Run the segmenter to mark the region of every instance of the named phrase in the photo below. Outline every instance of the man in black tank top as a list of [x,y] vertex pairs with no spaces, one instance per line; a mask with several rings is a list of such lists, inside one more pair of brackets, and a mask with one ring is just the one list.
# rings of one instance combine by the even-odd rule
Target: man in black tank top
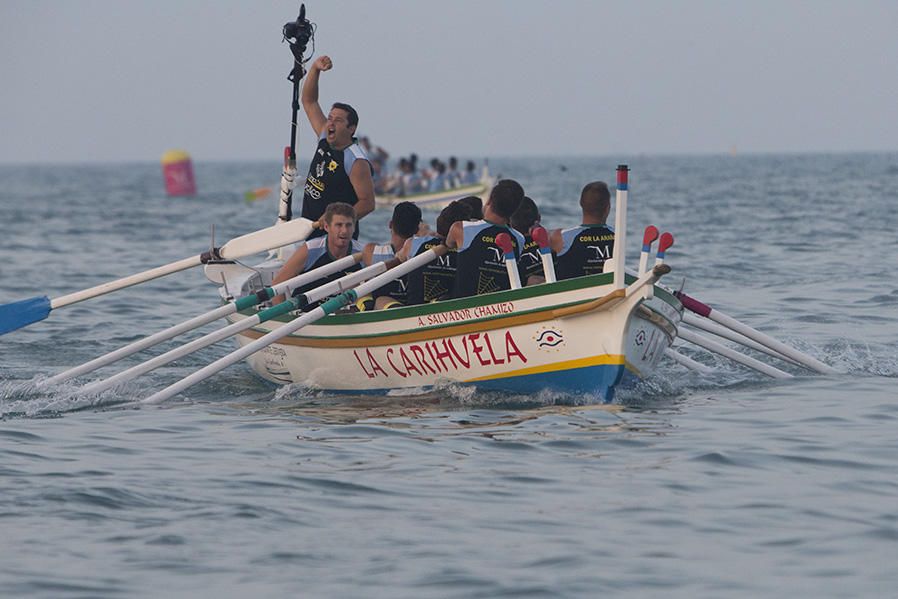
[[511,238],[516,258],[520,257],[520,253],[525,241],[522,235],[509,227],[510,216],[517,210],[524,196],[523,188],[514,180],[502,180],[491,190],[489,199],[484,207],[484,219],[480,221],[456,222],[450,229],[446,242],[447,246],[458,250],[458,266],[456,276],[456,297],[463,297],[488,293],[510,289],[510,283],[504,260],[504,252],[496,242],[496,237],[502,233],[508,234]]
[[586,185],[581,192],[580,203],[582,210],[582,224],[578,227],[554,230],[549,238],[555,258],[556,278],[560,280],[602,273],[605,261],[611,259],[614,242],[614,231],[605,224],[610,211],[610,194],[607,184],[599,180]]
[[[422,221],[420,208],[412,202],[404,201],[394,206],[392,220],[387,224],[391,232],[390,244],[381,244],[369,243],[365,247],[363,260],[367,266],[381,260],[385,261],[393,257],[401,251],[407,241],[411,239],[419,229]],[[382,309],[402,306],[408,304],[408,274],[387,284],[372,292],[371,297],[374,302],[374,309]]]
[[[411,305],[440,301],[455,297],[454,293],[457,264],[457,250],[453,249],[432,262],[417,269],[408,275],[407,302]],[[442,210],[436,221],[437,234],[429,237],[414,237],[407,241],[403,249],[402,260],[419,255],[444,243],[451,227],[455,222],[467,220],[471,214],[469,206],[459,201],[454,201]]]
[[[320,73],[331,69],[333,65],[329,56],[321,56],[311,65],[302,90],[301,100],[308,119],[319,139],[305,182],[301,216],[319,222],[328,205],[338,201],[354,206],[356,218],[360,219],[374,210],[375,205],[372,167],[366,155],[354,138],[358,123],[358,114],[350,105],[338,102],[334,104],[326,117],[318,101]],[[310,239],[324,235],[323,227],[319,227],[310,235]],[[353,238],[358,239],[359,230],[357,225]]]

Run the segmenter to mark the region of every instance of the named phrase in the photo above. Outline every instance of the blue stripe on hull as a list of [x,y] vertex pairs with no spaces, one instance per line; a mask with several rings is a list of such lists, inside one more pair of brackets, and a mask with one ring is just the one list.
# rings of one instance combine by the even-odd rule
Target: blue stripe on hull
[[[458,384],[484,390],[526,394],[544,390],[571,395],[585,395],[596,396],[606,403],[612,402],[614,398],[614,389],[624,378],[627,369],[621,365],[597,365],[575,369],[519,376],[468,383],[458,382]],[[391,388],[355,390],[323,389],[327,393],[357,395],[382,394],[389,392]],[[430,390],[433,386],[424,386],[421,390]]]
[[481,381],[472,384],[481,389],[531,394],[538,390],[546,390],[570,394],[585,394],[599,396],[606,404],[614,400],[614,387],[620,383],[627,369],[622,365],[595,365],[582,368]]

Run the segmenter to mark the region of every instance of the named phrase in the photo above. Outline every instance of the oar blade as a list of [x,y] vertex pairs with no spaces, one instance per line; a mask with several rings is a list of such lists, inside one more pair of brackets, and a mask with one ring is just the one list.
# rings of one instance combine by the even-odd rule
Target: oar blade
[[51,304],[50,299],[46,296],[42,296],[0,305],[0,335],[16,330],[45,319],[49,314],[51,310]]
[[315,228],[315,223],[309,219],[300,218],[235,238],[226,243],[221,249],[221,256],[226,259],[240,258],[271,249],[288,245],[296,242],[305,240]]

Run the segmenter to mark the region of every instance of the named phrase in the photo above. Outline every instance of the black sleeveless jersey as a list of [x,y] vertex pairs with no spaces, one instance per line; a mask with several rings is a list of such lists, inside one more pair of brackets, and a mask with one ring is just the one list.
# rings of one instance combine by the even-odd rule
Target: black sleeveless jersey
[[604,225],[583,225],[562,231],[563,247],[554,260],[557,279],[562,280],[583,276],[602,273],[605,261],[611,258],[614,242],[614,233],[610,226]]
[[504,225],[498,225],[482,220],[463,222],[464,237],[463,246],[459,247],[456,278],[456,297],[464,297],[483,294],[510,289],[510,283],[504,260],[504,253],[495,242],[495,237],[501,233],[508,233],[512,240],[515,255],[518,259],[524,244],[524,238],[520,233]]
[[[324,137],[320,137],[305,183],[301,216],[316,222],[324,213],[327,206],[332,203],[343,202],[354,206],[358,201],[358,197],[352,185],[349,174],[356,159],[368,160],[362,149],[355,143],[342,150],[333,150]],[[321,228],[313,231],[309,238],[321,237],[327,233]],[[352,238],[357,239],[359,235],[358,224]]]
[[[457,266],[457,250],[451,250],[446,254],[438,258],[434,261],[409,273],[407,282],[408,286],[407,297],[408,305],[412,305],[444,300],[455,297],[454,291]],[[441,237],[429,237],[413,238],[410,255],[417,256],[445,242]]]

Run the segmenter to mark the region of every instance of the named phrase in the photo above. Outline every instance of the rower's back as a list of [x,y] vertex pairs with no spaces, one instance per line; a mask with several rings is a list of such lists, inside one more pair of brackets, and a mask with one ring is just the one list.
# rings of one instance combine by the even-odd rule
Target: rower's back
[[561,280],[602,273],[605,261],[612,257],[614,240],[614,231],[607,225],[582,225],[570,228],[561,231],[563,243],[562,248],[557,254],[555,260],[556,279]]
[[597,180],[586,185],[581,192],[580,203],[582,211],[582,225],[553,232],[551,242],[555,257],[555,268],[557,280],[561,280],[602,273],[606,261],[612,258],[614,239],[614,231],[606,222],[610,209],[610,192],[606,183]]
[[496,242],[497,235],[505,232],[511,237],[515,259],[519,258],[525,242],[523,236],[508,225],[511,215],[519,208],[524,196],[523,189],[515,180],[502,180],[491,190],[489,199],[484,207],[484,220],[472,221],[455,224],[451,234],[451,242],[458,250],[458,268],[456,276],[456,297],[463,297],[488,293],[510,289],[510,283],[504,259],[505,252]]
[[[456,249],[450,249],[446,254],[410,273],[407,282],[407,295],[409,305],[419,304],[450,299],[456,296],[455,288],[458,254]],[[467,220],[471,215],[470,207],[466,204],[458,201],[454,201],[442,210],[436,221],[437,235],[412,238],[409,256],[416,256],[445,243],[445,238],[454,222]]]

